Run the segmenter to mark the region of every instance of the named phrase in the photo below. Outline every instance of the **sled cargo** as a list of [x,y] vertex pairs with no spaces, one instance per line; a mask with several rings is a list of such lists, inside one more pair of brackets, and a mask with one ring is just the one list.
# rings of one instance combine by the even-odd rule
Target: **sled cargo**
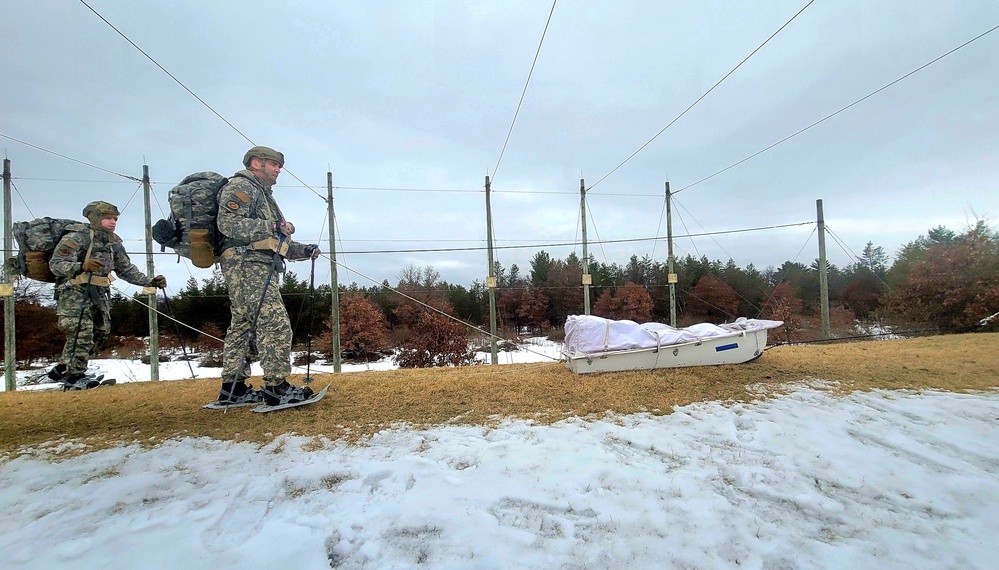
[[734,322],[720,325],[701,323],[682,328],[675,328],[659,323],[637,323],[625,320],[612,320],[594,316],[573,315],[568,317],[565,327],[565,340],[563,350],[567,368],[578,374],[589,373],[745,363],[761,356],[767,344],[767,330],[783,325],[783,321],[740,318]]

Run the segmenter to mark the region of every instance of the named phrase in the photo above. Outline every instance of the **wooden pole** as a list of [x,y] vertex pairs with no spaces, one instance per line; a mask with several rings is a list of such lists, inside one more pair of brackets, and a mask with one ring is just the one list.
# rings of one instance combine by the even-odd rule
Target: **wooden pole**
[[334,373],[341,373],[341,362],[340,328],[339,317],[339,299],[338,278],[336,258],[335,233],[335,215],[333,197],[332,172],[327,171],[327,193],[330,254],[332,306],[331,313],[332,346]]
[[580,179],[580,207],[582,235],[582,281],[584,296],[584,315],[591,315],[590,300],[590,291],[591,277],[588,270],[588,257],[587,244],[586,221],[585,192],[586,194],[584,179]]
[[486,207],[488,272],[487,282],[488,298],[489,302],[491,347],[491,365],[498,365],[497,329],[495,289],[497,285],[495,273],[493,236],[491,210],[491,186],[489,176],[485,176]]
[[5,343],[4,374],[6,391],[16,391],[16,347],[15,324],[15,298],[11,276],[11,271],[6,259],[13,253],[11,179],[10,160],[5,157],[3,165],[4,221],[3,219],[4,242],[3,269],[0,287],[4,305]]
[[[159,381],[159,341],[158,328],[157,295],[155,287],[150,287],[151,291],[147,293],[149,337],[150,380]],[[144,201],[146,261],[146,275],[151,276],[155,275],[155,270],[153,257],[151,229],[152,225],[151,214],[151,188],[148,165],[143,165],[143,179]]]
[[670,307],[670,326],[676,328],[676,288],[677,276],[674,271],[674,259],[671,212],[671,192],[668,180],[665,184],[666,208],[668,243],[668,276]]
[[820,296],[821,320],[821,330],[822,338],[826,339],[830,338],[830,324],[828,291],[827,268],[825,237],[825,229],[823,208],[821,198],[817,201],[817,213],[819,256],[819,274]]

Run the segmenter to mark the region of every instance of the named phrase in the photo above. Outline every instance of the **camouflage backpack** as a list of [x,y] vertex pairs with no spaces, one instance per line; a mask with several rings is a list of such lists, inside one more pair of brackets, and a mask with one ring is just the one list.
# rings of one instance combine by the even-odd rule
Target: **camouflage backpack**
[[216,226],[216,220],[218,209],[217,197],[222,187],[228,182],[227,178],[214,172],[207,171],[192,174],[186,177],[176,186],[169,191],[168,198],[171,212],[167,220],[159,220],[152,228],[152,236],[161,246],[161,252],[169,247],[175,250],[178,255],[191,259],[194,265],[201,268],[211,267],[221,251],[222,237]]
[[90,228],[88,224],[75,220],[44,217],[28,221],[14,223],[13,230],[14,236],[17,242],[19,251],[17,256],[8,260],[15,274],[24,276],[40,281],[54,283],[56,278],[49,268],[49,262],[56,247],[63,236],[70,231],[86,231]]

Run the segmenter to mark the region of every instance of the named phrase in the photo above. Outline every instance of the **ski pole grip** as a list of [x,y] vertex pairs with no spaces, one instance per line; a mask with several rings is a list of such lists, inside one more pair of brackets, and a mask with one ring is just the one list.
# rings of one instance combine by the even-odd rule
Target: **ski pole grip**
[[282,251],[282,247],[286,238],[285,234],[280,234],[279,236],[277,249],[274,254],[273,259],[272,265],[274,270],[280,272],[283,266],[283,258],[280,252]]

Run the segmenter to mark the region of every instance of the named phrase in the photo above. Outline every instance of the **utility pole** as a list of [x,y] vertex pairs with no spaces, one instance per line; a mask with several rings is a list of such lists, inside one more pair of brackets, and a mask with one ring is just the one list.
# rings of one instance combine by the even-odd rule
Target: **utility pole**
[[[157,301],[156,287],[145,287],[149,309],[148,315],[149,337],[150,377],[152,381],[159,381],[159,347]],[[154,263],[152,250],[151,189],[148,165],[143,165],[143,179],[145,226],[146,270],[148,276],[155,275]]]
[[674,271],[674,260],[671,210],[671,192],[668,180],[665,184],[666,211],[667,223],[668,245],[668,263],[667,261],[670,308],[670,326],[676,328],[676,284],[678,280],[677,275]]
[[818,239],[819,249],[819,275],[820,297],[821,319],[821,330],[822,338],[826,339],[830,338],[830,323],[828,289],[825,232],[824,215],[823,211],[822,200],[816,200],[817,208]]
[[486,285],[487,283],[490,316],[491,358],[491,365],[498,365],[497,331],[496,314],[496,304],[495,291],[497,284],[495,273],[493,236],[491,210],[491,187],[490,178],[487,174],[485,178],[486,208],[488,274]]
[[334,362],[334,373],[341,373],[341,356],[339,310],[339,297],[335,239],[335,215],[333,197],[332,172],[327,171],[327,195],[330,253],[332,304],[331,326],[333,339],[332,347]]
[[8,392],[16,390],[16,348],[15,325],[15,296],[11,276],[11,270],[7,261],[13,250],[12,223],[11,175],[10,160],[5,158],[3,164],[4,221],[3,219],[4,242],[3,267],[0,283],[0,295],[4,302],[5,343],[5,359],[4,366],[5,388]]
[[591,315],[590,302],[590,287],[592,280],[588,270],[588,258],[587,245],[586,222],[585,193],[585,186],[584,179],[580,179],[580,204],[582,236],[582,281],[584,293],[584,315]]

